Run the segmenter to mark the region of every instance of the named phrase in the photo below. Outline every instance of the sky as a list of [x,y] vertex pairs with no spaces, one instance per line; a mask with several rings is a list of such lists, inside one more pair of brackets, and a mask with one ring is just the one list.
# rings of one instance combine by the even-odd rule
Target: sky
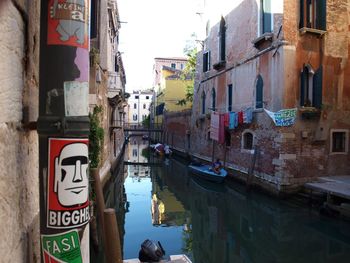
[[187,41],[191,40],[191,35],[198,29],[199,18],[196,12],[199,12],[196,0],[117,0],[121,24],[119,40],[119,51],[121,52],[126,76],[126,88],[127,92],[131,92],[135,90],[150,89],[153,84],[153,66],[155,57],[185,57],[183,50],[184,50]]

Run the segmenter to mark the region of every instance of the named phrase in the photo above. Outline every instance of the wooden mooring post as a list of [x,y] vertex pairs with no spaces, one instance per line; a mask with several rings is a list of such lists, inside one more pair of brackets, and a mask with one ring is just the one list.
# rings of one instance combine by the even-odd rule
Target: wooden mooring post
[[250,191],[252,182],[253,182],[254,176],[254,169],[258,152],[258,148],[257,144],[254,148],[254,152],[249,169],[248,170],[248,174],[246,184],[246,190],[249,191]]

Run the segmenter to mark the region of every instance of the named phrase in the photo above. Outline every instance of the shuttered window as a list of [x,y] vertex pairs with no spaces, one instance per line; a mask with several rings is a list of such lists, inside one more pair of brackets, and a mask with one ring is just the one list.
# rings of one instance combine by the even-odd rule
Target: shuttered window
[[256,109],[263,108],[263,80],[260,74],[257,79],[256,88],[256,106],[254,107],[258,108]]
[[299,28],[303,28],[304,27],[317,29],[322,30],[326,30],[326,0],[301,0],[299,1],[300,9],[300,15]]
[[225,61],[226,59],[226,23],[224,18],[222,16],[220,24],[219,42],[219,47],[220,61]]
[[212,110],[215,111],[216,111],[216,93],[215,88],[212,88],[212,94],[211,92],[212,98]]
[[232,111],[232,84],[228,85],[228,110],[229,112]]
[[204,90],[202,93],[202,99],[201,97],[202,101],[202,112],[200,113],[205,114],[205,104],[206,96]]
[[204,53],[203,56],[203,72],[206,72],[210,70],[210,51],[208,51]]
[[321,65],[314,73],[311,68],[308,64],[307,66],[305,66],[300,74],[300,106],[320,108],[322,107],[322,88],[323,68]]

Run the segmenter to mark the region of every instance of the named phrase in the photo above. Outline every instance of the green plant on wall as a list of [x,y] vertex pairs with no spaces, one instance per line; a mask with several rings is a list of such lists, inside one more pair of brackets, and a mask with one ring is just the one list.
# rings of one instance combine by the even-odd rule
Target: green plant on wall
[[102,106],[95,106],[93,110],[93,113],[89,115],[90,119],[90,125],[89,146],[89,151],[90,167],[92,168],[96,168],[98,167],[100,162],[103,144],[104,136],[104,131],[102,127],[101,126],[100,119],[101,113],[102,115],[103,110]]

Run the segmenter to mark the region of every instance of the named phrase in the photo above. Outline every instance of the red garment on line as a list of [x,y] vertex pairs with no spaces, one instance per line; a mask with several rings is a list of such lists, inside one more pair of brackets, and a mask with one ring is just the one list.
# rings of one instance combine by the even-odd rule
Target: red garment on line
[[238,122],[239,124],[243,124],[243,111],[239,111],[241,112],[238,112]]

